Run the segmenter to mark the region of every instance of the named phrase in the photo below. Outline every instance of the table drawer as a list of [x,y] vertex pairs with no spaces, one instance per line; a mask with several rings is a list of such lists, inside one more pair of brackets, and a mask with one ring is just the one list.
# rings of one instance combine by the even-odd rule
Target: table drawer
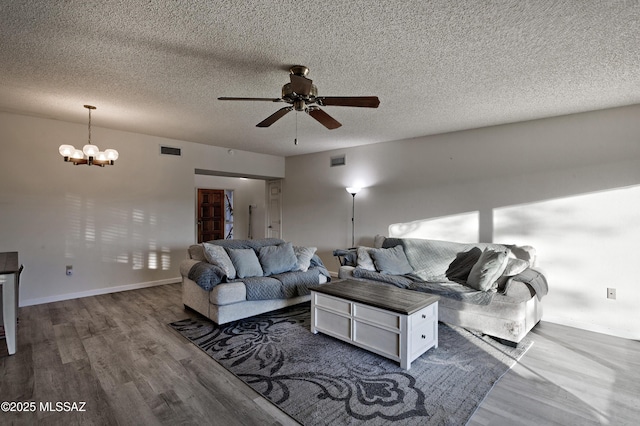
[[419,327],[415,327],[410,333],[409,339],[411,340],[411,356],[413,357],[417,354],[421,354],[425,349],[435,345],[436,341],[436,332],[437,322],[433,322],[421,324]]
[[401,337],[399,333],[384,329],[356,320],[354,322],[354,332],[353,341],[368,348],[370,350],[379,354],[384,355],[393,359],[399,359],[400,353]]
[[348,301],[329,296],[324,295],[319,293],[315,293],[315,305],[320,307],[324,307],[337,312],[343,313],[347,315],[351,315],[351,306],[352,304]]
[[426,307],[415,313],[410,316],[410,325],[411,329],[422,326],[422,324],[430,323],[437,320],[437,302]]
[[315,328],[325,333],[341,337],[347,339],[351,339],[351,325],[352,319],[317,307],[315,309]]
[[383,310],[356,303],[354,306],[354,318],[365,320],[374,324],[380,325],[397,330],[400,330],[400,315],[393,312]]

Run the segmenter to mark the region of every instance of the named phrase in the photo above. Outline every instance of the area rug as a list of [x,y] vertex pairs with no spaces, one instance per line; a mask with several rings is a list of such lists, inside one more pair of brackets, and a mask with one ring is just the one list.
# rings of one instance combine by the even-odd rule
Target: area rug
[[169,324],[177,331],[238,377],[303,425],[383,425],[387,424],[426,425],[464,425],[499,378],[512,367],[533,343],[526,338],[515,348],[505,346],[489,338],[455,327],[439,323],[439,347],[431,349],[413,362],[409,370],[402,370],[398,363],[322,334],[310,333],[310,309],[307,303],[219,326],[205,318],[188,319]]

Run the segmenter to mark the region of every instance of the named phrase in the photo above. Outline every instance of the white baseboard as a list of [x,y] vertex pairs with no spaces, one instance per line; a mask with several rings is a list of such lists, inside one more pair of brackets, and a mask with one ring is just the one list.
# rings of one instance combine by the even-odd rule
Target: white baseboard
[[106,294],[139,289],[162,285],[176,283],[181,281],[181,277],[175,277],[177,278],[172,278],[154,281],[117,286],[91,290],[81,292],[71,293],[40,298],[28,299],[20,301],[20,307],[36,305],[80,298]]
[[566,326],[594,332],[632,340],[640,340],[640,335],[629,330],[625,330],[615,329],[597,324],[587,323],[556,316],[548,316],[543,314],[542,321]]

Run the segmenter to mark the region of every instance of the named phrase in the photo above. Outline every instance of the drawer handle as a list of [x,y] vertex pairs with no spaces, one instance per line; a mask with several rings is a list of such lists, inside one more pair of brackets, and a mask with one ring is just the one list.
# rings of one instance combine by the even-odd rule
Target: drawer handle
[[421,336],[422,339],[426,339],[426,337],[424,334],[422,335]]

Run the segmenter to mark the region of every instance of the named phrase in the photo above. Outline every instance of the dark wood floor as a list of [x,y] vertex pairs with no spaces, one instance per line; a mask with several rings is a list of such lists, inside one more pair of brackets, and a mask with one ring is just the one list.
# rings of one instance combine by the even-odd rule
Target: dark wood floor
[[[151,288],[21,308],[17,354],[9,357],[4,342],[0,340],[0,401],[36,402],[36,412],[0,413],[0,424],[128,425],[181,424],[260,425],[296,423],[167,326],[169,322],[197,315],[183,308],[178,283]],[[640,343],[542,322],[530,333],[536,342],[519,363],[499,381],[468,424],[474,425],[502,424],[559,425],[636,424],[640,415]],[[49,402],[86,402],[83,412],[61,412],[41,410],[40,405]]]

